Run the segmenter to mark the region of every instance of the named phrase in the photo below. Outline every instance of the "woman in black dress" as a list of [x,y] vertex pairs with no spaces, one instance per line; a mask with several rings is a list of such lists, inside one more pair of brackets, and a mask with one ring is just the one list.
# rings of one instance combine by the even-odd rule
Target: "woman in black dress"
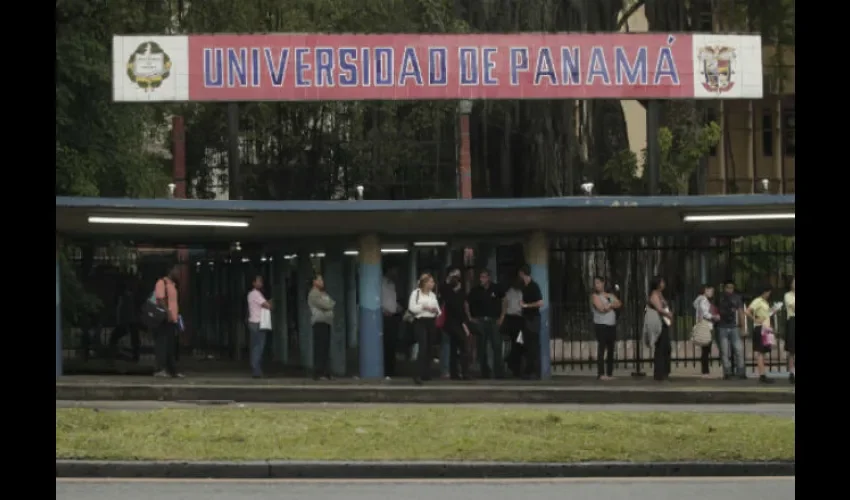
[[670,327],[673,317],[668,304],[663,295],[663,291],[666,285],[665,281],[661,276],[657,276],[652,279],[650,283],[649,306],[658,312],[661,317],[661,332],[654,346],[654,380],[659,381],[668,380],[671,372],[671,363],[672,353]]

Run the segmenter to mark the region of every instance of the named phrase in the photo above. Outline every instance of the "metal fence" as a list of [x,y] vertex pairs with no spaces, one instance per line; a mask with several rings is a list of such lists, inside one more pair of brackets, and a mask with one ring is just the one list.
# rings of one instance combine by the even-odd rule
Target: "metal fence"
[[[553,243],[550,276],[550,299],[553,305],[552,318],[552,361],[557,370],[565,373],[595,369],[597,350],[591,318],[590,299],[594,276],[606,277],[609,287],[617,286],[617,293],[625,306],[618,312],[618,341],[616,345],[617,368],[640,372],[651,370],[651,351],[640,344],[640,338],[649,280],[654,276],[662,276],[667,284],[665,295],[676,318],[672,330],[674,368],[697,368],[700,364],[700,348],[690,341],[690,333],[694,320],[693,302],[701,284],[711,284],[719,294],[723,280],[732,279],[747,304],[761,284],[771,284],[774,288],[772,301],[782,300],[788,278],[794,274],[795,260],[795,243],[793,237],[770,235],[738,238],[720,237],[589,238],[560,240]],[[784,314],[780,314],[776,323],[779,345],[764,361],[771,370],[778,370],[787,363],[784,348]],[[745,353],[750,365],[754,363],[751,342],[745,338]],[[711,360],[712,366],[720,366],[719,353],[714,345]],[[751,322],[746,331],[753,331]]]
[[[702,282],[719,286],[725,279],[733,279],[747,302],[760,284],[771,283],[776,291],[772,300],[782,300],[786,279],[794,274],[794,237],[752,236],[743,238],[648,237],[642,238],[573,238],[553,241],[550,262],[551,342],[552,362],[555,373],[594,373],[597,353],[589,302],[594,275],[606,276],[609,286],[617,285],[624,307],[618,314],[617,369],[639,372],[651,371],[651,352],[640,344],[640,335],[649,279],[657,274],[665,278],[668,285],[665,294],[677,319],[672,327],[674,369],[698,369],[701,349],[688,340],[694,317],[692,303]],[[72,251],[68,257],[83,289],[74,293],[63,286],[64,294],[95,296],[95,304],[81,303],[76,296],[63,296],[64,352],[70,367],[132,356],[132,341],[129,335],[111,343],[117,322],[118,299],[128,288],[137,303],[147,297],[155,281],[175,259],[180,265],[185,286],[181,287],[181,310],[185,312],[186,331],[180,339],[181,354],[195,360],[246,363],[246,297],[253,275],[263,275],[268,296],[287,296],[288,349],[274,345],[275,336],[266,354],[281,366],[298,367],[299,359],[297,308],[305,306],[297,299],[295,270],[285,255],[272,256],[221,249],[196,250],[111,247]],[[503,247],[499,251],[497,275],[504,280],[522,263],[522,248]],[[783,317],[776,324],[779,346],[765,360],[771,370],[780,370],[785,364]],[[152,338],[145,332],[140,332],[142,362],[152,362]],[[750,341],[744,346],[748,361],[754,363]],[[720,365],[716,346],[710,362],[716,367]],[[315,255],[313,266],[321,268],[321,256]],[[421,265],[442,268],[441,264],[420,261]]]

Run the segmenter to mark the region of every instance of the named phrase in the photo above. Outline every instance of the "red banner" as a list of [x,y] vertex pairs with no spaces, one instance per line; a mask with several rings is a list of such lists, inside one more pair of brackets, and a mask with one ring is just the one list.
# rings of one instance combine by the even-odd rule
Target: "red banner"
[[678,98],[761,98],[761,44],[759,36],[670,34],[525,34],[439,35],[431,34],[363,35],[271,34],[267,35],[199,35],[166,37],[118,36],[114,38],[115,98],[120,101],[252,101],[375,100],[612,98],[619,99]]

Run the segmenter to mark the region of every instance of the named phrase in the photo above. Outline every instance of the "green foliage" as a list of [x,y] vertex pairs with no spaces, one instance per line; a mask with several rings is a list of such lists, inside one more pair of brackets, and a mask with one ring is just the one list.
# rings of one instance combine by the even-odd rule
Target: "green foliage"
[[[675,135],[669,127],[661,127],[658,132],[659,148],[660,182],[664,190],[677,194],[687,194],[689,180],[699,166],[700,162],[720,140],[720,126],[715,122],[711,122],[700,128],[696,128],[692,136]],[[623,188],[626,193],[639,193],[643,191],[642,171],[648,160],[648,152],[645,147],[641,152],[640,162],[637,155],[631,150],[619,151],[603,168],[604,176]]]

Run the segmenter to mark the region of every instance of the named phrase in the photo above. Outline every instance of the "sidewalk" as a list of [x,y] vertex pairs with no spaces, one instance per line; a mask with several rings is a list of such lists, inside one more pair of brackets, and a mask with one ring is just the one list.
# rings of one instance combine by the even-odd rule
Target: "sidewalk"
[[590,376],[560,376],[547,381],[491,380],[455,381],[435,380],[418,387],[409,379],[396,379],[389,381],[369,381],[347,378],[319,382],[306,379],[284,378],[251,379],[241,374],[229,373],[187,375],[185,379],[161,379],[148,376],[64,376],[56,381],[56,399],[84,401],[206,401],[268,403],[377,403],[470,404],[474,403],[677,404],[794,404],[796,391],[782,379],[769,386],[759,385],[755,379],[727,381],[682,375],[669,382],[656,382],[648,377],[634,378],[627,375],[605,383]]

